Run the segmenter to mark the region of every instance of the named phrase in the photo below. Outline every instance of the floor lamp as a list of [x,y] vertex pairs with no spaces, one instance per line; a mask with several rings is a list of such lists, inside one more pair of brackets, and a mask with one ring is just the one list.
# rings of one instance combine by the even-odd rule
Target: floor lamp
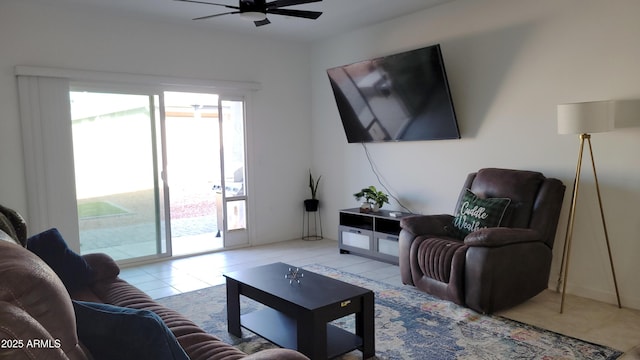
[[560,271],[557,287],[562,283],[562,293],[560,313],[563,312],[572,241],[582,162],[585,140],[588,145],[599,204],[606,243],[617,300],[618,307],[621,308],[620,298],[619,294],[606,224],[603,209],[601,196],[591,144],[591,133],[609,131],[613,129],[615,103],[611,101],[598,101],[592,102],[562,104],[557,106],[558,128],[558,134],[579,134],[580,144],[577,164],[570,207]]

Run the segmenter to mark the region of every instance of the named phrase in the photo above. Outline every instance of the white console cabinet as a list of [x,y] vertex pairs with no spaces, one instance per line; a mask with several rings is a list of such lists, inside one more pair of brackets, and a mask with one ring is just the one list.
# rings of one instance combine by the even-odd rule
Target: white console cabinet
[[[341,253],[350,253],[355,255],[359,255],[395,264],[398,264],[398,238],[400,231],[400,222],[401,218],[411,215],[410,213],[404,213],[381,210],[374,212],[362,213],[359,208],[341,210],[339,216],[339,248]],[[391,216],[391,213],[396,213],[396,216]]]

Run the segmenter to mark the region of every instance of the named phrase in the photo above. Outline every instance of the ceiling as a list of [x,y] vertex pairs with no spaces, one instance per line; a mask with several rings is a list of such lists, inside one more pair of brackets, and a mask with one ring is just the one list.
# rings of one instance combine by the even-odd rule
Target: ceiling
[[[173,0],[22,0],[27,1],[54,4],[58,7],[71,6],[80,11],[91,12],[109,13],[120,16],[146,18],[158,21],[169,22],[205,28],[282,38],[293,40],[312,41],[339,34],[365,26],[370,25],[449,2],[454,0],[324,0],[320,2],[287,7],[287,9],[298,9],[324,12],[317,20],[301,19],[278,15],[269,15],[270,24],[258,28],[252,23],[241,18],[237,15],[228,15],[210,19],[193,21],[197,17],[231,11],[225,7],[181,2]],[[237,6],[239,0],[201,0]]]

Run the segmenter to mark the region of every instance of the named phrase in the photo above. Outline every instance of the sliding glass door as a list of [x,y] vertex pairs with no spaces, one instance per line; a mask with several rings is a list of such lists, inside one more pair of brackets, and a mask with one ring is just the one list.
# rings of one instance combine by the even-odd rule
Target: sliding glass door
[[70,91],[75,175],[81,253],[104,252],[119,260],[167,255],[169,240],[163,226],[165,219],[163,187],[159,179],[160,154],[159,149],[158,97],[153,95],[75,91]]
[[166,154],[166,180],[168,186],[171,242],[174,255],[192,254],[247,243],[246,214],[244,101],[227,99],[217,94],[178,92],[164,92]]
[[75,90],[70,92],[71,102],[74,157],[81,253],[104,252],[121,261],[153,257],[191,254],[248,243],[247,226],[247,211],[244,100],[224,97],[216,94],[188,92],[165,92],[142,94]]
[[167,157],[166,180],[169,188],[170,218],[173,255],[182,255],[214,250],[223,247],[223,223],[217,215],[220,211],[216,198],[217,190],[221,183],[220,135],[218,101],[218,96],[214,94],[177,92],[164,92],[166,153]]

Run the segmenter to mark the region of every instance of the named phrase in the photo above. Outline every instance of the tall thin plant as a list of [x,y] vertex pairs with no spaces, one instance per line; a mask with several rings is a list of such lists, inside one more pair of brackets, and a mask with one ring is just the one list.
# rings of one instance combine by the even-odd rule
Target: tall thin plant
[[313,176],[310,170],[309,171],[309,187],[311,191],[312,199],[316,199],[318,187],[320,180],[322,176],[320,176],[316,179],[318,180],[314,180]]

